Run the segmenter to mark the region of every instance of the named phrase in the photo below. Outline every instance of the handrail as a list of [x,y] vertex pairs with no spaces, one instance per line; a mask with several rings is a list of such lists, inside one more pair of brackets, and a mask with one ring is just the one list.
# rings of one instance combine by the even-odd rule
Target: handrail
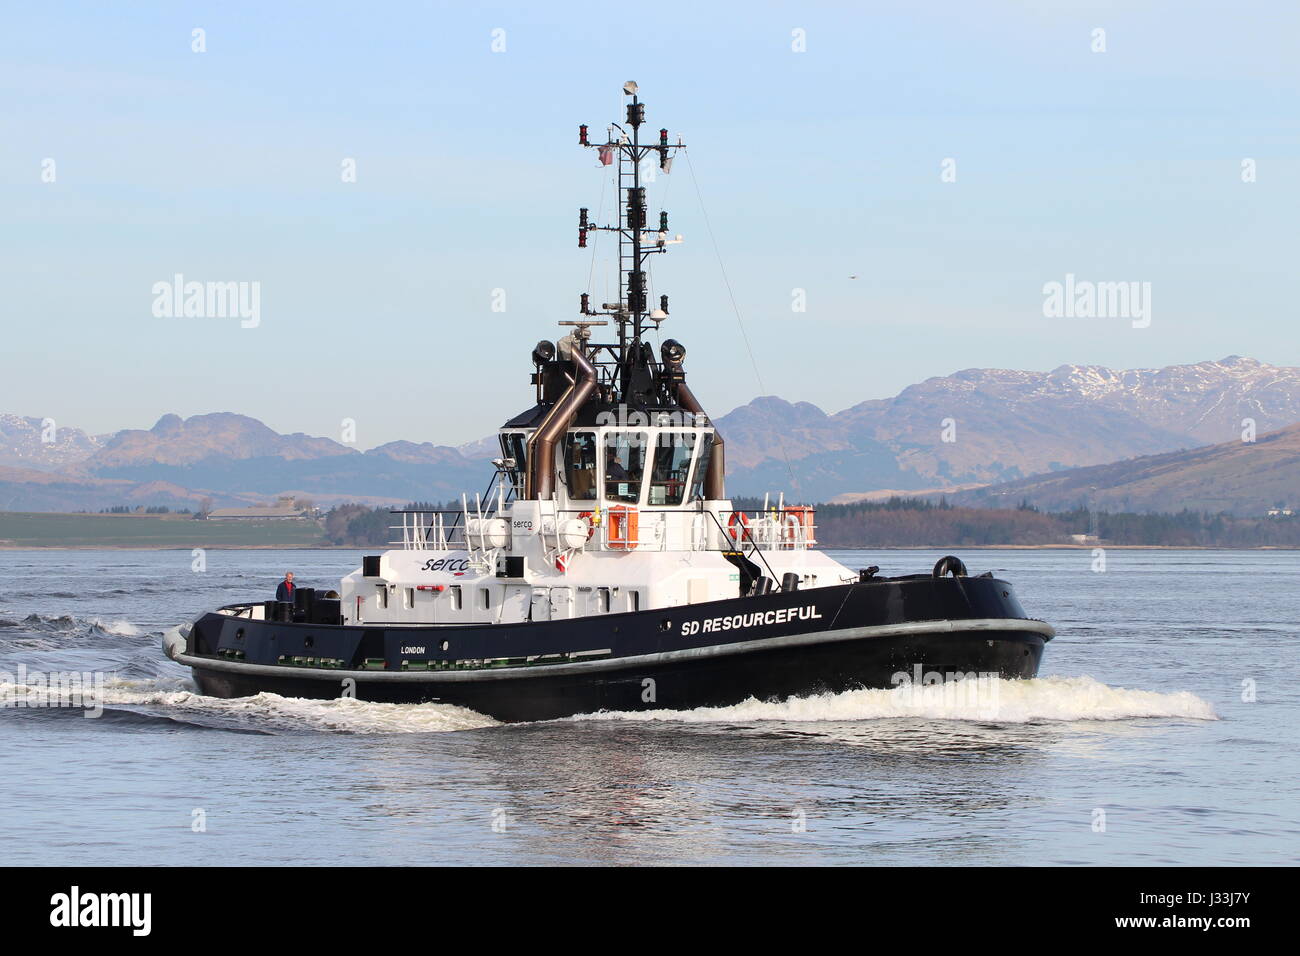
[[[388,530],[392,531],[401,530],[403,534],[401,542],[389,540],[390,546],[399,544],[408,549],[417,549],[431,537],[436,537],[436,541],[445,549],[456,537],[455,533],[460,526],[461,519],[466,517],[466,505],[459,509],[389,509],[390,515],[428,515],[432,517],[427,528],[420,529],[417,524],[409,527],[404,519],[402,525],[389,525]],[[476,500],[476,506],[481,512],[483,504],[491,501],[491,492],[502,475],[502,471],[498,469],[493,474],[484,492]],[[440,518],[444,515],[455,515],[450,525],[445,527]],[[461,528],[463,539],[467,529]],[[514,491],[513,486],[507,497]]]
[[[741,527],[744,533],[744,537],[749,539],[754,549],[752,553],[757,553],[767,569],[774,584],[780,584],[775,573],[750,533],[747,525],[742,524]],[[722,534],[724,540],[730,540],[734,542],[733,538],[720,521],[718,515],[722,513],[736,513],[735,511],[725,512],[719,512],[707,511]]]
[[[402,524],[388,525],[388,531],[401,531],[400,540],[390,539],[388,543],[393,546],[400,546],[407,550],[419,550],[432,547],[443,551],[458,542],[456,532],[460,530],[460,538],[464,539],[466,529],[461,526],[460,520],[463,515],[461,511],[440,510],[436,511],[422,511],[405,510],[392,513],[403,515]],[[451,522],[442,521],[445,515],[455,515]],[[407,521],[407,516],[412,516],[414,520]]]
[[[764,542],[759,542],[750,529],[750,524],[769,518],[775,519],[775,528],[770,540],[766,542],[766,550],[780,550],[786,548],[807,550],[810,544],[815,544],[816,525],[805,526],[802,517],[804,513],[801,509],[805,506],[792,506],[788,508],[770,508],[766,510],[747,511],[743,509],[719,510],[718,515],[741,515],[746,517],[742,525],[746,531],[746,535],[757,549],[763,550]],[[795,533],[787,539],[784,534],[787,527],[793,528]],[[753,523],[748,519],[753,514]]]

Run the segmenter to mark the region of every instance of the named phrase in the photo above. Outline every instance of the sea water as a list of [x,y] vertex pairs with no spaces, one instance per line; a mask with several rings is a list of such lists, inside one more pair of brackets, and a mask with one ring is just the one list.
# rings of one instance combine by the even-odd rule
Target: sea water
[[[938,689],[909,695],[879,689],[687,711],[592,715],[551,722],[505,725],[461,707],[294,700],[267,694],[233,701],[203,697],[159,648],[162,631],[223,603],[267,599],[287,569],[305,586],[328,587],[360,563],[360,551],[208,551],[200,562],[187,551],[0,551],[0,755],[0,862],[8,864],[1156,864],[1293,864],[1300,855],[1297,726],[1300,715],[1300,553],[1110,549],[1101,563],[1090,550],[956,550],[974,572],[992,569],[1013,582],[1027,611],[1057,626],[1036,681],[996,681],[995,704]],[[927,570],[939,551],[836,551],[850,568],[878,564],[887,575]],[[92,717],[61,689],[42,688],[43,675],[76,673],[102,680],[102,713]]]

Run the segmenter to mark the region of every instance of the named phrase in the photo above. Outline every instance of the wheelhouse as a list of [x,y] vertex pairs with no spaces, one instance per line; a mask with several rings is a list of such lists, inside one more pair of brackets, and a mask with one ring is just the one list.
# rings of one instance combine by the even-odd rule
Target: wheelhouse
[[[562,437],[555,470],[555,499],[563,509],[629,505],[644,509],[669,510],[700,510],[715,434],[711,427],[675,424],[631,427],[595,426],[570,428]],[[503,431],[500,436],[504,477],[516,497],[522,494],[527,463],[528,431]]]

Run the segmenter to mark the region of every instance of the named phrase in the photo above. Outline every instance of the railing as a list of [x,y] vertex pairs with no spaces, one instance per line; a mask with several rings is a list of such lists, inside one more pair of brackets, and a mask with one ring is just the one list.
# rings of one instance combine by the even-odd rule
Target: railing
[[[387,526],[390,532],[401,531],[400,539],[389,539],[389,545],[411,550],[448,550],[453,547],[468,548],[466,530],[472,516],[478,518],[481,524],[484,518],[500,516],[504,512],[506,503],[516,497],[516,490],[505,469],[498,468],[482,495],[476,495],[472,509],[466,495],[462,495],[462,507],[458,510],[423,511],[419,510],[390,510],[390,515],[402,515],[402,524]],[[498,491],[494,500],[492,494],[494,488]]]
[[[540,530],[550,551],[593,549],[614,551],[647,550],[679,550],[706,551],[730,548],[751,548],[762,551],[805,550],[816,545],[813,509],[802,506],[762,511],[692,511],[635,509],[622,515],[608,506],[600,509],[556,509],[553,521],[546,522]],[[484,528],[492,518],[504,517],[502,510],[486,511],[478,501],[473,507],[466,502],[460,510],[420,511],[392,511],[402,522],[388,527],[399,534],[388,543],[407,550],[488,549],[478,529],[467,535],[467,530]],[[586,541],[576,549],[564,549],[560,531],[565,520],[582,516],[595,527]],[[712,518],[712,528],[709,521],[699,524],[698,519],[706,513]],[[684,522],[679,528],[673,525],[674,519]],[[631,528],[634,513],[636,528]]]
[[231,616],[239,617],[246,616],[252,619],[254,607],[262,608],[262,602],[256,602],[254,603],[239,603],[226,605],[218,608],[217,612],[229,612]]
[[[592,531],[583,547],[574,550],[583,551],[589,548],[612,551],[717,550],[710,543],[706,523],[694,524],[703,517],[701,511],[680,510],[660,511],[632,507],[636,515],[636,531],[632,531],[629,518],[619,518],[619,511],[611,512],[611,506],[607,504],[602,508],[561,509],[556,512],[556,543],[558,547],[559,529],[565,520],[584,516],[592,526]],[[672,545],[674,530],[670,522],[673,517],[691,520],[691,525],[679,534],[680,545]]]
[[[636,529],[631,529],[629,518],[622,518],[607,505],[598,511],[599,519],[595,518],[596,509],[561,509],[556,512],[555,547],[559,546],[559,528],[566,519],[584,517],[595,526],[586,544],[574,550],[586,550],[595,546],[602,550],[679,550],[702,551],[747,547],[764,551],[805,550],[816,545],[813,509],[803,506],[752,512],[739,511],[683,510],[660,511],[641,509],[636,512]],[[674,526],[674,519],[688,523]],[[706,513],[711,520],[700,521]]]
[[389,525],[390,532],[401,531],[400,539],[390,539],[389,544],[408,550],[447,550],[467,547],[465,532],[467,521],[465,511],[395,511],[389,513],[401,516],[401,525]]
[[[749,528],[743,524],[739,524],[734,527],[729,526],[725,529],[718,515],[709,511],[709,515],[723,536],[723,540],[731,547],[743,554],[746,543],[752,546],[749,555],[757,555],[767,569],[769,579],[774,582],[777,580],[775,573],[760,549],[749,535]],[[721,512],[734,515],[744,512]]]
[[738,511],[719,511],[718,515],[726,525],[724,533],[735,544],[747,543],[766,551],[791,550],[805,550],[817,543],[815,538],[816,526],[812,519],[815,513],[812,509],[804,506],[797,506],[754,512]]

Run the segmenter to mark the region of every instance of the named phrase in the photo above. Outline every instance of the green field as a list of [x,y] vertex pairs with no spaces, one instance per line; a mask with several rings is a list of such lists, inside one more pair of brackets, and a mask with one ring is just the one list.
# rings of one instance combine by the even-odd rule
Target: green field
[[285,548],[321,546],[323,537],[321,525],[316,521],[236,519],[232,520],[196,520],[187,515],[126,515],[0,512],[0,548],[79,547],[116,548],[149,548],[244,547]]

